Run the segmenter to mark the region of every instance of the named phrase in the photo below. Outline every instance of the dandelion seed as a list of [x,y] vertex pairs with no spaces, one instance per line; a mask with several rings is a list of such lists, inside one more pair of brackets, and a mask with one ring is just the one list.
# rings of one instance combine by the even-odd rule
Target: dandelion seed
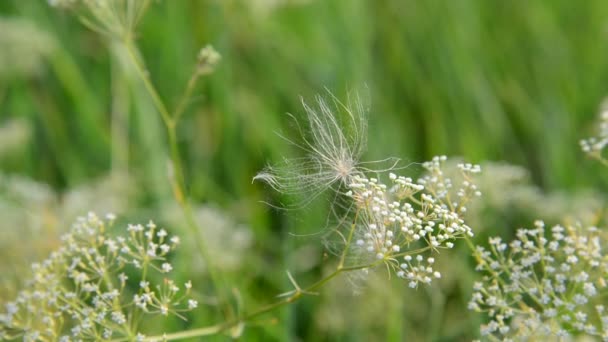
[[[285,159],[282,165],[268,167],[253,178],[254,181],[262,181],[278,191],[289,195],[300,194],[305,196],[304,205],[310,202],[326,189],[336,189],[352,183],[357,175],[361,175],[365,171],[369,171],[360,160],[366,147],[367,131],[367,125],[366,110],[358,96],[350,96],[347,104],[340,102],[334,95],[329,93],[334,106],[328,104],[326,99],[320,96],[316,96],[316,107],[312,107],[302,101],[308,124],[308,135],[304,130],[295,120],[304,143],[298,144],[284,137],[287,142],[297,147],[306,153],[305,157],[294,159]],[[339,120],[337,113],[343,113],[347,120]],[[396,161],[389,169],[396,165]]]

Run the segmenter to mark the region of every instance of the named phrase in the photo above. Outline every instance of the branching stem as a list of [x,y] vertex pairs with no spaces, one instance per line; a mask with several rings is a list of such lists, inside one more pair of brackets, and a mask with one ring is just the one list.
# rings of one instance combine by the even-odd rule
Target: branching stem
[[[254,311],[237,318],[221,323],[215,325],[159,336],[146,337],[146,341],[171,341],[197,337],[208,336],[222,333],[246,323],[259,316],[272,311],[288,304],[294,303],[300,299],[305,295],[309,294],[322,287],[334,278],[342,273],[370,268],[372,268],[383,262],[383,260],[379,260],[372,263],[345,267],[338,267],[331,273],[309,286],[303,289],[297,289],[289,296],[275,302],[262,307]],[[114,342],[126,341],[124,338],[119,340],[114,340]]]
[[191,78],[180,104],[173,115],[169,111],[155,87],[150,78],[137,48],[132,39],[125,38],[123,42],[128,52],[130,58],[137,72],[161,117],[167,131],[167,135],[170,152],[171,163],[170,168],[172,176],[171,182],[174,196],[184,215],[188,227],[194,238],[197,247],[206,263],[214,291],[218,296],[219,305],[223,312],[225,318],[232,316],[230,307],[228,306],[225,294],[222,290],[222,280],[213,263],[205,242],[201,237],[199,228],[194,217],[190,201],[186,191],[185,180],[176,131],[178,120],[195,86],[198,76]]

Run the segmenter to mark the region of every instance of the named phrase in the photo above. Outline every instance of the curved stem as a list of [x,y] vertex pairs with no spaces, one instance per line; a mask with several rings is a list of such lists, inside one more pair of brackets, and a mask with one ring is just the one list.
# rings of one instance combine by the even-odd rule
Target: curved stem
[[[303,289],[296,289],[291,295],[273,303],[264,306],[252,312],[232,320],[222,323],[210,326],[159,336],[146,337],[146,341],[153,341],[157,340],[170,341],[196,337],[208,336],[217,334],[231,329],[241,324],[243,324],[259,316],[274,310],[285,305],[293,303],[299,300],[305,295],[310,294],[314,291],[320,288],[337,276],[344,272],[354,271],[369,268],[373,268],[384,260],[379,260],[372,263],[346,267],[338,267],[331,273],[309,286]],[[119,340],[114,340],[114,342],[124,341],[124,339]]]

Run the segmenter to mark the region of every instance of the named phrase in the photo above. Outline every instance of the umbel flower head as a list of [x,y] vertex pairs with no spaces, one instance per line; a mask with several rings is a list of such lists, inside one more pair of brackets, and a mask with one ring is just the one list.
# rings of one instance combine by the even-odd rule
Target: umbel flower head
[[[370,171],[360,159],[366,148],[367,136],[367,111],[358,95],[350,95],[346,104],[340,101],[330,93],[330,101],[319,95],[315,97],[316,106],[311,106],[302,101],[306,116],[308,127],[303,127],[294,119],[303,142],[299,144],[283,136],[283,138],[306,153],[302,158],[286,159],[279,165],[269,166],[252,179],[265,182],[279,192],[286,194],[299,194],[306,195],[306,201],[312,200],[324,190],[337,186],[345,186],[351,183],[356,175],[360,175],[366,171]],[[338,114],[343,114],[341,118]]]
[[490,320],[481,327],[481,334],[486,338],[523,341],[532,340],[566,340],[577,335],[586,335],[608,340],[608,317],[605,307],[605,300],[607,292],[608,261],[605,255],[606,232],[593,226],[569,225],[557,225],[547,229],[542,221],[536,221],[533,229],[519,229],[515,240],[507,243],[498,238],[490,238],[489,249],[478,247],[475,254],[478,263],[477,270],[484,272],[483,280],[474,285],[474,292],[468,309],[487,313]]
[[362,176],[355,176],[346,195],[352,199],[356,218],[353,224],[353,233],[356,240],[352,251],[358,254],[360,259],[374,259],[386,264],[398,278],[406,280],[408,286],[414,288],[421,284],[429,284],[435,278],[440,278],[441,274],[432,267],[436,259],[431,255],[441,249],[452,249],[456,240],[473,237],[473,231],[464,221],[463,216],[470,201],[481,194],[472,180],[473,176],[482,171],[478,165],[466,164],[459,164],[460,178],[450,178],[445,175],[442,166],[448,158],[439,156],[422,164],[427,173],[417,180],[389,173],[390,183],[386,184],[377,178],[366,178]]
[[[77,220],[70,233],[63,236],[62,246],[42,262],[32,265],[33,276],[14,301],[6,303],[4,312],[0,311],[0,341],[20,337],[25,341],[94,341],[115,339],[142,340],[143,336],[137,329],[144,315],[157,315],[162,316],[175,315],[182,318],[181,313],[196,308],[199,303],[187,297],[192,285],[188,281],[182,288],[167,276],[173,271],[166,257],[179,243],[179,239],[153,223],[127,225],[126,234],[115,236],[108,234],[108,230],[113,224],[114,216],[109,214],[105,220],[92,213]],[[164,280],[157,285],[150,276],[153,271],[163,274]],[[137,288],[133,291],[129,290],[131,284]]]

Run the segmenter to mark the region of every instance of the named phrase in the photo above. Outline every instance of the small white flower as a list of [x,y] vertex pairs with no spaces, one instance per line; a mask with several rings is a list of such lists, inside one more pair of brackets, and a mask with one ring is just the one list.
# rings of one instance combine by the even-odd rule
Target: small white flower
[[167,316],[169,311],[169,309],[167,305],[168,304],[161,304],[160,307],[160,313],[165,316]]
[[167,273],[171,271],[173,269],[171,264],[169,263],[163,263],[161,267],[163,273]]
[[169,252],[170,250],[170,246],[166,244],[162,244],[158,247],[160,248],[162,254],[165,254]]
[[115,312],[112,312],[111,317],[112,321],[113,321],[117,324],[121,325],[126,323],[126,319],[125,315],[121,312],[117,311],[113,311]]
[[119,278],[120,282],[124,284],[127,281],[128,277],[124,272],[119,274]]

